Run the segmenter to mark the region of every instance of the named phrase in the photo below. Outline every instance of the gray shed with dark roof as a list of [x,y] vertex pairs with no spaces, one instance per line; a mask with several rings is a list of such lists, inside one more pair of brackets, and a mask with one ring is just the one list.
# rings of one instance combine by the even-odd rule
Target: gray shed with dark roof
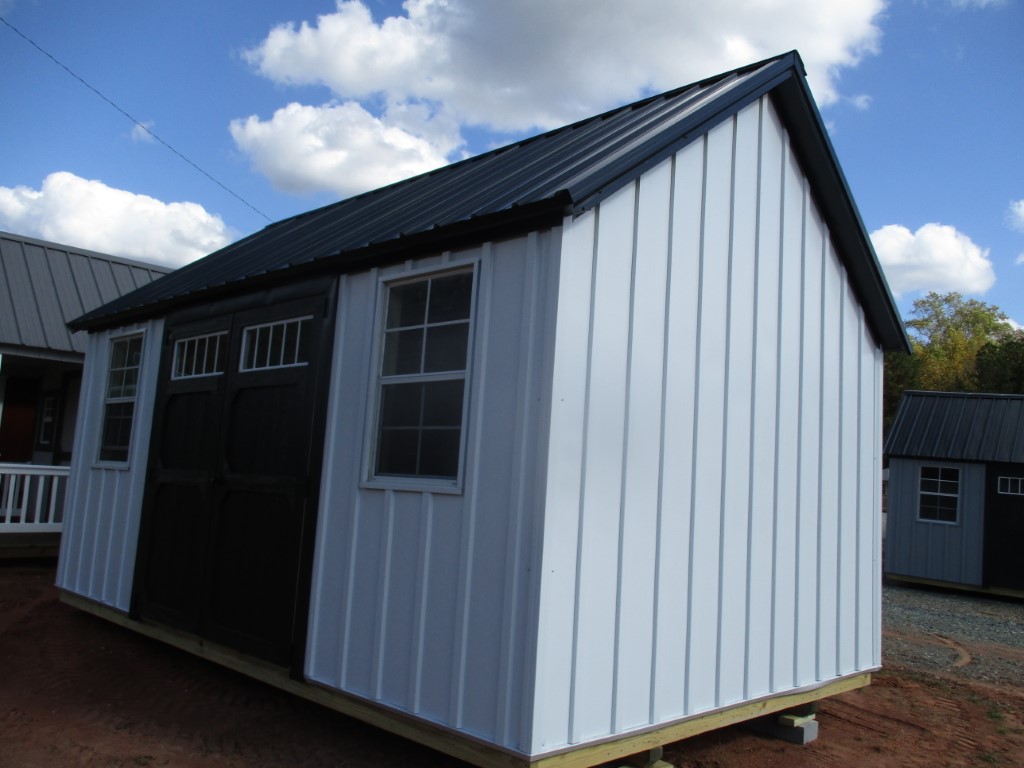
[[67,598],[77,604],[258,674],[331,705],[482,766],[593,765],[705,729],[864,685],[880,663],[881,381],[883,351],[908,348],[902,324],[804,78],[800,57],[790,52],[276,224],[74,322],[89,332],[88,403],[80,422],[92,452],[73,468],[74,499],[57,579]]
[[895,418],[884,449],[889,461],[888,507],[885,570],[892,577],[966,586],[993,591],[1024,592],[1024,571],[1018,545],[1024,537],[1024,395],[906,391]]

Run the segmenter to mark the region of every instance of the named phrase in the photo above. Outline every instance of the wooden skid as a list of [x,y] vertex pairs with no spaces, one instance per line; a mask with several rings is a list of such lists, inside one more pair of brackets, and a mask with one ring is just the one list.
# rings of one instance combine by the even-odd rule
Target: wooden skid
[[989,587],[916,577],[897,574],[886,573],[885,578],[887,582],[897,584],[914,585],[972,593],[979,595],[990,595],[1024,599],[1024,590],[996,587]]
[[719,728],[788,709],[870,684],[871,672],[857,674],[817,687],[747,702],[640,732],[632,732],[598,742],[531,758],[504,750],[443,727],[315,683],[292,679],[284,669],[238,653],[185,632],[135,620],[120,611],[63,590],[60,599],[69,605],[135,631],[366,723],[482,768],[588,768],[633,755]]

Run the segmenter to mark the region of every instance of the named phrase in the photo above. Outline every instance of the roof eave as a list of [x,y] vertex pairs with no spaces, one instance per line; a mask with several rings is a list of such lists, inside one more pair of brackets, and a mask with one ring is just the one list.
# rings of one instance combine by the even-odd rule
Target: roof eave
[[565,190],[536,203],[512,207],[496,213],[472,218],[353,249],[328,255],[284,269],[275,269],[246,279],[210,286],[201,291],[183,294],[103,314],[101,308],[70,321],[67,325],[73,331],[82,330],[93,332],[144,321],[187,305],[262,287],[266,284],[304,279],[329,272],[349,273],[399,262],[408,258],[413,251],[419,253],[440,247],[446,250],[460,247],[485,239],[504,239],[526,231],[557,226],[571,210],[571,199]]
[[855,257],[844,259],[852,284],[878,342],[885,351],[911,352],[911,345],[887,282],[823,122],[804,77],[786,77],[771,90],[771,97],[793,140],[792,146],[809,181],[817,204],[828,222],[834,243],[841,252]]

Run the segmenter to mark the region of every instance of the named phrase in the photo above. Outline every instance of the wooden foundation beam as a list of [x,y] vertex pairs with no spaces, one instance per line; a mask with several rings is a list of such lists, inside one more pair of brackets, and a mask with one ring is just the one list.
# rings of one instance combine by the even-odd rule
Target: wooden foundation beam
[[580,746],[532,757],[507,751],[447,728],[313,682],[291,679],[286,669],[241,654],[185,632],[133,619],[120,611],[67,591],[61,591],[61,600],[69,605],[233,670],[381,729],[482,768],[589,768],[642,753],[648,754],[667,744],[744,721],[776,713],[869,685],[871,672],[856,674],[816,687],[747,702],[642,731],[636,731]]

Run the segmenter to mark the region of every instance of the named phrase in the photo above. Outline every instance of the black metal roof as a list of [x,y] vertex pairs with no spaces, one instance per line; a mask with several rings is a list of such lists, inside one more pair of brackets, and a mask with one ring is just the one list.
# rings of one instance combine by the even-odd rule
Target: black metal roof
[[82,355],[85,351],[85,334],[70,332],[66,323],[84,313],[115,300],[169,272],[169,268],[153,265],[15,234],[0,231],[0,352],[36,355]]
[[769,91],[793,139],[793,144],[878,340],[887,349],[910,350],[901,321],[806,82],[802,62],[795,51],[713,77],[439,169],[274,224],[179,270],[169,277],[75,320],[73,326],[93,330],[163,313],[172,307],[280,280],[285,269],[293,277],[319,271],[352,271],[407,257],[415,250],[438,249],[559,224],[565,216],[581,213]]
[[904,394],[883,451],[891,457],[923,458],[959,461],[1024,463],[1024,395],[909,391]]

